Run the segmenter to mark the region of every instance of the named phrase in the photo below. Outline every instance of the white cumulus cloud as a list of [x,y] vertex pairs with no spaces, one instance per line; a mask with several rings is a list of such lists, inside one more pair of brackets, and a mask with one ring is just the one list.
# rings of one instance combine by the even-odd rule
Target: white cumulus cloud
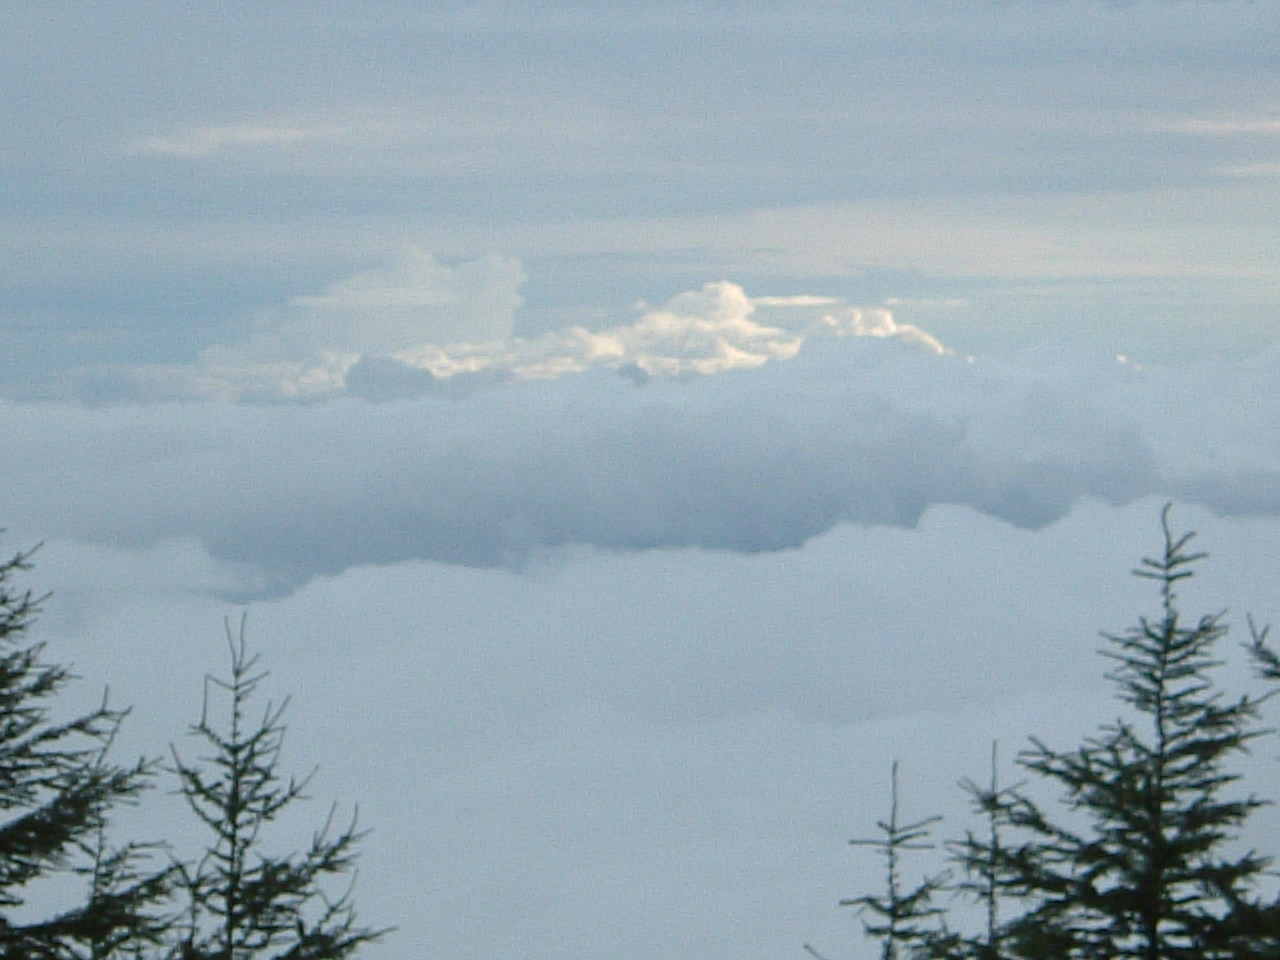
[[935,337],[913,325],[897,323],[888,308],[855,308],[826,295],[749,296],[740,284],[720,280],[680,294],[629,323],[598,330],[576,325],[532,338],[513,336],[524,273],[520,261],[493,255],[451,266],[411,245],[391,263],[337,281],[318,293],[298,295],[259,318],[259,329],[248,339],[204,349],[197,364],[81,371],[71,379],[71,394],[91,403],[202,399],[276,401],[333,399],[347,393],[375,400],[431,393],[459,396],[494,383],[552,378],[602,367],[639,379],[705,376],[793,359],[807,340],[836,337],[890,338],[937,355],[948,352]]
[[[539,338],[480,344],[426,344],[392,354],[392,359],[407,368],[428,372],[437,379],[482,372],[508,379],[548,378],[598,367],[623,371],[639,377],[684,378],[759,367],[771,361],[791,360],[811,338],[852,336],[896,339],[937,354],[948,352],[936,338],[911,324],[897,324],[889,310],[849,308],[833,298],[808,295],[752,298],[736,283],[721,280],[678,295],[659,308],[646,311],[637,322],[594,331],[577,325]],[[762,322],[759,307],[778,315],[775,323]]]

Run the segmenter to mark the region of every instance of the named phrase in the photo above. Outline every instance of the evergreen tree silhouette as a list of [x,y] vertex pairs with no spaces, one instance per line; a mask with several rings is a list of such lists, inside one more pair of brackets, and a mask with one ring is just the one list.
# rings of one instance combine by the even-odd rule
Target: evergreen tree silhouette
[[976,790],[977,804],[999,824],[1006,838],[999,842],[970,837],[960,845],[960,859],[968,869],[996,878],[1002,896],[1024,911],[1000,926],[1000,940],[1008,956],[1040,960],[1074,958],[1093,960],[1197,960],[1270,956],[1276,930],[1265,931],[1268,915],[1256,892],[1271,860],[1253,851],[1236,852],[1234,845],[1246,820],[1265,802],[1240,790],[1234,763],[1263,731],[1258,727],[1260,700],[1246,695],[1230,700],[1213,683],[1214,648],[1228,632],[1221,613],[1185,620],[1177,604],[1177,588],[1205,555],[1188,549],[1193,534],[1173,535],[1167,505],[1162,514],[1164,550],[1134,572],[1158,585],[1162,612],[1119,635],[1105,635],[1114,667],[1108,675],[1132,715],[1109,723],[1075,750],[1059,751],[1034,738],[1017,762],[1032,778],[1057,786],[1066,809],[1063,816],[1053,815],[1024,791]]
[[[44,645],[24,640],[44,598],[14,586],[13,579],[30,568],[31,550],[0,563],[0,957],[4,960],[94,960],[130,956],[159,941],[165,922],[155,911],[168,889],[168,871],[148,868],[146,844],[111,848],[104,833],[111,811],[119,805],[133,803],[151,780],[152,769],[146,761],[122,767],[110,762],[107,752],[127,711],[113,709],[105,698],[98,708],[67,720],[54,720],[50,702],[73,679],[67,667],[44,662]],[[33,901],[38,901],[41,881],[78,874],[87,881],[85,900],[50,916],[32,918]]]
[[[264,831],[304,797],[308,779],[284,778],[278,770],[285,731],[281,720],[288,700],[276,706],[268,703],[256,724],[248,718],[249,703],[266,673],[257,670],[257,656],[248,654],[243,619],[237,635],[226,625],[231,658],[229,679],[207,678],[202,716],[190,731],[209,750],[199,763],[184,760],[175,748],[172,764],[187,804],[212,837],[202,858],[178,866],[186,901],[181,919],[174,926],[172,956],[185,960],[340,960],[386,932],[358,926],[350,896],[360,834],[353,820],[345,829],[333,829],[333,812],[303,852],[279,856],[264,851]],[[218,729],[209,718],[209,689],[222,691],[230,702],[226,729]],[[327,885],[334,880],[340,887],[334,894]]]

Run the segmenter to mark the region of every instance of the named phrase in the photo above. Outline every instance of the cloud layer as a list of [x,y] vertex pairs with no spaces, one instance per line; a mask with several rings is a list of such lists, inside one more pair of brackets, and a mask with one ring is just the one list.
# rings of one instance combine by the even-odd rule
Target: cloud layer
[[[1040,526],[1059,518],[1082,496],[1122,503],[1147,495],[1187,497],[1229,514],[1269,514],[1280,511],[1280,451],[1274,437],[1280,354],[1223,367],[1143,369],[1111,358],[1073,356],[1050,348],[1003,361],[973,361],[869,337],[811,343],[790,361],[685,381],[657,379],[641,386],[607,371],[507,384],[463,399],[426,395],[377,405],[352,398],[316,405],[170,404],[97,408],[46,404],[5,404],[8,455],[1,473],[9,525],[36,535],[124,545],[196,537],[218,557],[242,564],[251,589],[282,589],[356,565],[422,558],[473,566],[518,565],[547,548],[578,544],[617,550],[686,547],[752,552],[793,548],[840,523],[912,525],[931,504],[961,504],[1022,526]],[[722,305],[732,291],[721,287],[700,294]]]

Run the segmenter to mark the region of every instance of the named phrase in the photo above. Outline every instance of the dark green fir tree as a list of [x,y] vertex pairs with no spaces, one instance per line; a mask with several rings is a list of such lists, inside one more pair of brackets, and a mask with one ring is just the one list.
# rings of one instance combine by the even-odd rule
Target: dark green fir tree
[[881,942],[881,960],[906,960],[924,955],[927,946],[940,940],[945,934],[940,924],[944,911],[933,899],[945,886],[945,875],[928,876],[914,884],[907,884],[904,878],[904,858],[913,852],[933,849],[929,831],[941,818],[936,816],[904,823],[899,817],[898,764],[895,760],[891,769],[889,819],[877,822],[878,837],[850,839],[850,845],[870,847],[881,856],[884,867],[884,892],[840,901],[841,905],[854,907],[867,917],[863,925],[867,935]]
[[[341,960],[384,933],[357,925],[350,893],[360,833],[353,822],[344,829],[333,829],[332,816],[304,851],[281,856],[266,851],[267,829],[304,797],[307,779],[283,778],[279,766],[285,729],[281,721],[287,703],[265,705],[259,721],[249,718],[250,701],[266,674],[258,670],[257,657],[248,654],[242,620],[238,634],[226,627],[231,654],[229,679],[208,678],[202,718],[190,731],[208,750],[199,763],[186,761],[174,750],[174,766],[185,800],[211,837],[203,858],[178,867],[185,899],[182,917],[173,925],[171,956],[183,960]],[[209,688],[221,691],[230,703],[225,727],[215,726],[209,718]]]
[[977,804],[1001,830],[987,838],[971,836],[959,845],[959,860],[973,875],[990,879],[992,895],[1011,908],[1012,918],[1000,924],[989,956],[1041,960],[1238,960],[1278,956],[1274,911],[1260,897],[1270,859],[1238,845],[1243,826],[1263,801],[1243,790],[1238,766],[1251,741],[1261,735],[1258,698],[1229,698],[1214,684],[1215,647],[1228,632],[1221,613],[1187,620],[1179,610],[1177,590],[1204,555],[1190,551],[1191,536],[1171,532],[1168,506],[1161,517],[1165,548],[1158,557],[1145,559],[1135,574],[1155,582],[1160,592],[1160,614],[1119,635],[1105,635],[1114,669],[1108,675],[1129,711],[1075,749],[1058,752],[1035,738],[1017,761],[1032,781],[1057,788],[1064,808],[1052,813],[1025,791],[974,790]]
[[[40,598],[14,585],[14,579],[29,568],[30,550],[0,563],[0,959],[7,960],[100,960],[129,957],[158,943],[164,923],[154,910],[167,891],[167,871],[148,868],[146,846],[111,847],[104,838],[109,815],[117,806],[134,802],[151,778],[147,763],[119,767],[108,760],[108,749],[126,713],[106,704],[72,719],[56,719],[50,702],[72,679],[67,668],[45,662],[43,645],[27,641],[26,634],[38,612]],[[76,874],[82,876],[84,894],[75,902],[46,916],[37,911],[43,894]]]
[[962,781],[961,786],[970,796],[979,798],[985,822],[982,838],[970,831],[964,840],[947,844],[964,868],[965,877],[953,885],[953,891],[970,897],[981,907],[984,921],[979,935],[969,936],[955,931],[945,931],[934,939],[923,955],[934,960],[1000,960],[1005,956],[1003,948],[1004,931],[1001,916],[1002,893],[1008,874],[1004,856],[1002,802],[1017,795],[1017,787],[1002,788],[999,779],[999,743],[992,743],[989,782],[983,787],[970,780]]

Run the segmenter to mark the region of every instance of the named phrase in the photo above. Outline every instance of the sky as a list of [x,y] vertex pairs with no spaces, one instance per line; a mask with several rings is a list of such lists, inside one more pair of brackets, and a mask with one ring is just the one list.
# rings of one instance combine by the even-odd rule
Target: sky
[[[673,3],[361,3],[15,3],[0,23],[0,438],[0,547],[42,544],[32,586],[53,591],[36,634],[85,678],[77,695],[134,705],[120,749],[157,755],[182,738],[205,673],[225,668],[224,618],[244,615],[277,699],[290,696],[289,759],[320,770],[296,836],[306,837],[332,798],[369,828],[356,900],[371,925],[399,927],[368,957],[765,960],[875,956],[841,901],[873,887],[874,862],[846,844],[884,816],[890,763],[900,758],[906,806],[958,833],[968,816],[956,782],[982,775],[997,737],[1007,766],[1029,733],[1066,745],[1113,715],[1097,631],[1123,631],[1157,599],[1127,572],[1158,547],[1161,505],[1212,555],[1184,595],[1192,610],[1280,621],[1274,586],[1280,561],[1280,13],[1270,3],[1065,0]],[[121,829],[149,830],[177,818],[163,797]],[[1261,793],[1280,797],[1279,766],[1263,755],[1250,770]]]

